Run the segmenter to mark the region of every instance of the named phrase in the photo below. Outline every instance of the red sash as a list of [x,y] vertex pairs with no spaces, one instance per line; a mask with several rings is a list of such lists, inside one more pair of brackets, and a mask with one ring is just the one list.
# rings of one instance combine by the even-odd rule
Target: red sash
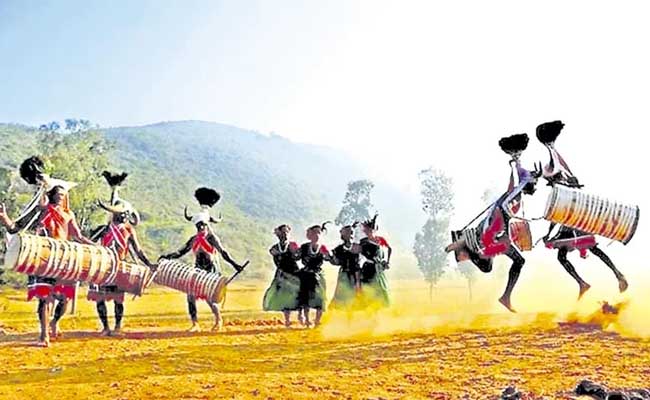
[[489,257],[504,253],[507,249],[509,245],[507,242],[497,242],[496,237],[499,233],[504,231],[505,225],[503,215],[501,210],[497,209],[490,225],[481,237],[484,248],[483,255]]
[[64,211],[60,210],[55,206],[51,204],[47,206],[45,215],[41,221],[41,227],[45,229],[50,237],[60,240],[68,240],[68,225],[71,219],[71,215]]
[[213,254],[216,250],[215,247],[210,244],[207,238],[209,234],[203,233],[198,233],[195,237],[192,246],[192,250],[195,254],[200,251],[203,251],[209,254]]

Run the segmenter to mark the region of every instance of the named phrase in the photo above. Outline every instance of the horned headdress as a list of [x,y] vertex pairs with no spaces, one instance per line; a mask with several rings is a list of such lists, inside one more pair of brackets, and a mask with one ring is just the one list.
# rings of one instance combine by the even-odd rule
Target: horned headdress
[[200,187],[195,192],[195,197],[201,207],[201,211],[193,216],[189,216],[187,205],[184,210],[184,215],[187,221],[191,222],[195,225],[200,222],[207,224],[210,222],[215,223],[221,222],[222,218],[220,214],[216,219],[211,216],[208,210],[221,200],[221,195],[216,190],[205,187]]
[[110,203],[107,205],[100,201],[98,203],[101,208],[113,214],[129,213],[129,222],[134,226],[140,223],[140,216],[136,209],[127,201],[120,198],[118,193],[119,188],[123,183],[128,175],[125,171],[120,174],[114,174],[107,171],[103,171],[102,175],[105,179],[111,188],[111,194]]

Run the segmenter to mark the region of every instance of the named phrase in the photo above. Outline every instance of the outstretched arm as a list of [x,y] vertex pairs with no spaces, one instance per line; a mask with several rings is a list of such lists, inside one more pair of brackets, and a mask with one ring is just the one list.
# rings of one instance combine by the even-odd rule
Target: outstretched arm
[[549,229],[546,235],[542,238],[544,241],[544,242],[548,241],[549,238],[551,233],[556,226],[557,224],[553,222],[551,222],[549,228]]
[[208,237],[208,241],[211,245],[215,247],[225,261],[229,263],[235,270],[239,271],[243,268],[232,259],[228,252],[224,249],[218,237],[214,234],[210,234]]
[[150,262],[140,245],[135,231],[131,230],[131,235],[129,239],[130,244],[135,253],[140,260],[151,269],[155,269],[155,265]]
[[36,206],[32,211],[15,221],[12,221],[9,217],[7,213],[5,204],[3,202],[0,206],[0,223],[6,227],[7,232],[11,234],[15,234],[28,227],[28,226],[35,218],[40,219],[42,215],[37,215],[42,213],[42,208]]
[[175,252],[170,253],[163,255],[162,255],[158,258],[173,259],[177,259],[183,256],[188,253],[191,249],[193,240],[194,240],[194,236],[192,236],[186,243],[184,246]]
[[72,216],[72,218],[69,223],[69,228],[71,236],[77,240],[78,241],[84,244],[94,245],[95,243],[83,235],[78,225],[74,216]]

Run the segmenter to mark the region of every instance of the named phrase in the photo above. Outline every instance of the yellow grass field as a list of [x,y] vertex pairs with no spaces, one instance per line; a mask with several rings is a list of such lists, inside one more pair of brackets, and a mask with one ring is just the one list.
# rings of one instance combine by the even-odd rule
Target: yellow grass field
[[[98,337],[99,322],[83,288],[76,315],[66,315],[61,325],[65,335],[46,349],[32,347],[37,335],[35,303],[25,303],[23,291],[5,291],[0,294],[0,325],[4,331],[0,338],[0,399],[291,399],[496,399],[507,385],[515,385],[526,399],[572,399],[571,389],[585,377],[615,388],[650,386],[650,342],[641,335],[620,334],[597,315],[570,316],[537,312],[512,315],[486,304],[495,300],[490,291],[466,305],[466,291],[460,287],[439,288],[430,303],[427,288],[420,282],[394,282],[395,307],[375,315],[354,315],[351,323],[345,315],[328,314],[323,326],[317,329],[283,328],[280,314],[261,312],[260,305],[264,287],[234,283],[229,291],[225,310],[226,330],[221,333],[189,333],[184,294],[156,287],[140,299],[126,301],[125,336],[117,338]],[[198,305],[204,329],[210,328],[212,320],[207,305]],[[598,310],[596,301],[586,308]]]

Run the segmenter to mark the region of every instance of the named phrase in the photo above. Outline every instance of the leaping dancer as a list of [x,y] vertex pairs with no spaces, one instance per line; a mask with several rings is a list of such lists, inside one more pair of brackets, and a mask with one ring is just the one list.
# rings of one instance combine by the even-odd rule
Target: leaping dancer
[[[611,269],[618,281],[620,292],[624,292],[628,287],[628,283],[624,276],[616,267],[609,257],[599,248],[593,235],[562,225],[551,223],[548,232],[543,238],[546,248],[558,250],[558,260],[564,268],[576,281],[579,285],[579,300],[591,286],[579,276],[574,267],[567,257],[568,253],[574,250],[578,250],[582,258],[586,258],[588,251],[595,255]],[[543,176],[551,187],[559,185],[571,188],[579,189],[583,187],[562,157],[555,148],[555,142],[565,125],[560,120],[541,124],[536,128],[536,135],[539,141],[548,149],[550,157],[549,163],[543,168]]]
[[503,254],[510,258],[512,262],[506,287],[498,301],[512,312],[516,312],[511,303],[511,294],[519,278],[525,259],[510,240],[509,222],[520,211],[521,207],[522,194],[533,195],[537,179],[541,174],[537,167],[532,171],[528,171],[521,166],[520,157],[523,151],[527,148],[529,139],[526,133],[514,135],[500,139],[499,145],[504,152],[511,156],[510,165],[512,169],[508,189],[501,197],[486,210],[488,214],[477,226],[468,228],[458,231],[452,232],[453,243],[446,247],[446,252],[455,251],[457,260],[461,261],[469,259],[483,272],[487,273],[491,271],[493,258]]

